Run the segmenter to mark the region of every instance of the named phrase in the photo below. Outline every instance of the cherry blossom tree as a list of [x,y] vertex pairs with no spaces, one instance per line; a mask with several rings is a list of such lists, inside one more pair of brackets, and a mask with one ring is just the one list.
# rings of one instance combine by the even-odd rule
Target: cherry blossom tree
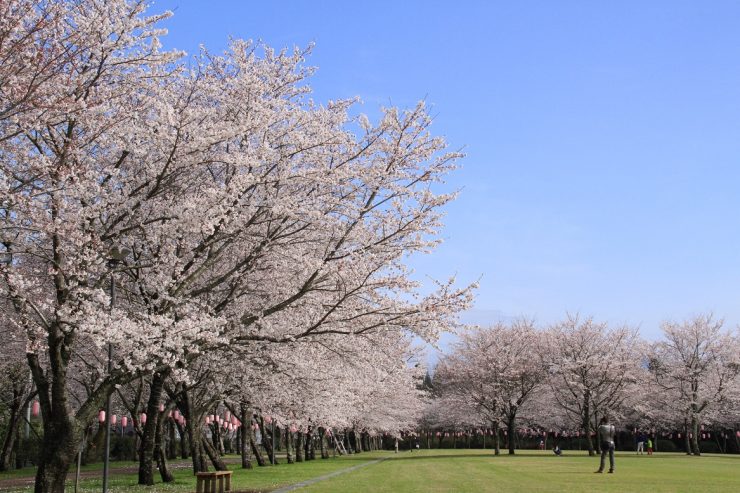
[[[501,420],[506,423],[508,436],[513,436],[516,429],[516,418],[520,409],[536,389],[543,384],[544,368],[538,354],[540,336],[530,321],[520,320],[508,325],[500,323],[488,328],[472,328],[461,334],[461,340],[440,366],[439,377],[449,391],[467,396],[475,405],[481,414],[494,428],[494,432],[498,439],[498,425]],[[509,454],[515,453],[513,440],[509,440]]]
[[724,404],[731,402],[737,390],[740,368],[738,364],[737,335],[723,330],[723,320],[714,320],[711,314],[698,316],[680,323],[666,321],[662,326],[664,339],[654,344],[650,356],[649,369],[656,383],[662,392],[661,405],[673,410],[683,419],[687,454],[701,455],[698,440],[703,417],[722,409]]
[[631,385],[637,382],[635,373],[640,366],[640,359],[637,332],[626,327],[611,329],[604,323],[597,323],[592,318],[583,319],[570,315],[567,319],[549,328],[541,352],[541,358],[548,371],[548,381],[554,399],[575,421],[585,435],[590,456],[595,454],[591,433],[596,431],[598,420],[601,416],[618,414],[631,390]]
[[[334,337],[391,337],[410,332],[429,339],[454,323],[455,314],[470,303],[470,290],[443,281],[431,295],[414,298],[418,290],[404,263],[409,254],[428,251],[438,243],[441,209],[455,194],[435,194],[430,187],[453,169],[459,154],[446,152],[444,140],[429,135],[431,121],[422,104],[410,110],[385,109],[378,124],[349,116],[353,101],[317,105],[307,97],[305,51],[281,52],[238,40],[220,57],[203,50],[188,66],[178,61],[179,54],[159,52],[157,21],[168,15],[146,16],[143,2],[120,0],[87,0],[71,3],[14,0],[5,4],[8,22],[3,22],[0,117],[2,253],[13,260],[0,266],[0,294],[14,307],[13,329],[27,338],[27,353],[44,420],[44,445],[35,490],[60,491],[81,434],[114,386],[151,374],[148,411],[152,412],[167,377],[183,383],[204,356],[224,345],[249,347]],[[98,376],[84,399],[75,406],[69,400],[69,372],[81,346],[98,349],[91,374]],[[157,427],[152,419],[142,430],[143,455],[150,458]],[[140,481],[151,483],[150,460],[144,461]],[[104,354],[112,345],[112,361],[108,371]]]

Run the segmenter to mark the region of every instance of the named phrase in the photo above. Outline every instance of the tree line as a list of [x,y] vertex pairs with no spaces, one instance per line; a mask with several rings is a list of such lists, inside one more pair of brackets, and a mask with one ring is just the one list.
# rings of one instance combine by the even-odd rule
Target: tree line
[[430,386],[435,397],[426,410],[424,422],[427,431],[440,430],[444,433],[487,429],[499,454],[501,440],[506,440],[509,454],[514,454],[516,436],[567,438],[578,437],[592,456],[600,446],[594,438],[600,418],[607,415],[621,433],[633,437],[640,433],[684,441],[687,454],[700,455],[699,440],[714,432],[717,439],[723,436],[734,442],[736,451],[740,450],[740,332],[736,329],[723,329],[723,322],[710,315],[700,315],[680,322],[663,322],[661,339],[654,341],[642,340],[638,331],[629,327],[613,327],[590,318],[571,316],[556,324],[538,329],[533,322],[525,319],[465,330],[449,353],[441,358]]

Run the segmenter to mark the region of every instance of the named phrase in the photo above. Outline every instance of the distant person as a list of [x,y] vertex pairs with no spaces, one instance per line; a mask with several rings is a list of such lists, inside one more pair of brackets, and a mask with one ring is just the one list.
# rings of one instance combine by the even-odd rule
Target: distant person
[[553,453],[557,456],[562,456],[562,450],[557,443],[553,449]]
[[418,450],[416,451],[420,450],[420,442],[418,438],[417,438],[415,442],[415,448]]
[[610,466],[609,473],[614,473],[614,455],[615,445],[614,440],[616,432],[614,426],[611,424],[606,416],[601,419],[598,429],[598,439],[600,440],[601,448],[600,468],[595,473],[603,473],[607,452],[609,456]]
[[645,437],[643,433],[639,433],[637,440],[637,449],[636,453],[642,455],[644,452]]
[[539,443],[539,450],[543,450],[545,449],[545,445],[544,440],[541,439]]
[[653,442],[651,438],[648,438],[647,441],[647,455],[653,455]]

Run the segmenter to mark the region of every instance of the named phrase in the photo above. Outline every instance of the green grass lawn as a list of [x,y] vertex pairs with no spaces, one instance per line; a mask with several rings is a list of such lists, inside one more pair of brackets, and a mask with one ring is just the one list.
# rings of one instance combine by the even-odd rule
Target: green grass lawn
[[631,453],[616,453],[616,474],[594,474],[599,462],[598,457],[588,457],[585,453],[566,451],[564,456],[558,458],[550,452],[522,451],[515,456],[502,455],[494,458],[489,451],[457,450],[422,451],[414,454],[406,452],[380,463],[306,487],[299,491],[328,493],[335,492],[477,492],[645,492],[740,492],[740,456],[707,455],[700,457],[689,457],[683,454],[662,454],[637,456]]
[[[386,460],[301,488],[300,492],[426,492],[592,492],[735,492],[740,491],[740,456],[709,455],[691,457],[676,453],[660,453],[650,457],[624,452],[616,454],[616,474],[593,474],[598,467],[598,457],[587,457],[584,452],[566,451],[564,457],[556,457],[551,452],[521,451],[515,456],[502,455],[495,458],[490,451],[457,449],[398,453],[376,452],[294,464],[243,470],[236,464],[229,466],[234,470],[233,491],[268,491],[382,458]],[[177,461],[176,484],[164,485],[158,482],[153,488],[136,486],[136,474],[112,474],[110,493],[186,492],[195,490],[195,481],[188,468],[188,461]],[[100,492],[101,479],[91,478],[82,481],[82,492]],[[0,486],[3,479],[22,475],[16,472],[9,474],[0,474]],[[113,467],[130,466],[134,463],[117,463]],[[70,482],[68,491],[74,491]],[[12,491],[30,491],[16,488]],[[86,468],[94,469],[100,465]]]
[[[360,454],[293,464],[286,464],[283,458],[277,466],[255,467],[251,470],[243,470],[239,464],[229,464],[229,468],[234,471],[232,478],[232,491],[266,492],[279,487],[297,483],[312,478],[374,460],[388,453],[364,453]],[[115,473],[115,470],[123,467],[138,468],[138,463],[117,461],[111,462],[112,473],[109,479],[109,493],[117,493],[194,492],[196,483],[189,460],[179,460],[170,462],[176,482],[167,484],[161,482],[158,472],[155,470],[155,485],[151,487],[137,486],[137,473]],[[31,480],[36,471],[32,467],[6,473],[0,473],[0,491],[15,492],[28,492],[33,490],[33,483],[26,487],[3,487],[3,480],[27,477]],[[80,493],[99,493],[102,489],[102,478],[87,478],[80,481]],[[82,467],[83,472],[102,470],[102,463]],[[67,491],[74,491],[73,479],[67,481]],[[236,460],[238,456],[226,456],[231,459]],[[74,473],[74,465],[69,472]]]

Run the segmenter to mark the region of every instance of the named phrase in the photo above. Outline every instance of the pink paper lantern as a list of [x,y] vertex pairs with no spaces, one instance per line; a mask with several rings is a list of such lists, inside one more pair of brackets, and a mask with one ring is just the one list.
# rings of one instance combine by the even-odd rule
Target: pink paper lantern
[[110,421],[111,425],[115,426],[117,423],[117,415],[115,414],[113,415],[111,415],[111,417]]
[[736,431],[736,435],[739,439],[740,437],[740,430],[738,431]]
[[170,410],[168,413],[168,418],[173,418],[174,416],[174,411]]
[[210,417],[211,422],[215,421],[216,418],[214,414],[211,414]]
[[128,425],[128,417],[124,416],[123,415],[121,422],[121,426],[124,428],[126,428]]
[[206,416],[204,420],[205,424],[205,425],[209,425],[210,424],[210,420],[208,416]]
[[38,400],[35,400],[32,405],[32,415],[33,417],[37,417],[39,416],[40,408],[40,404]]
[[236,426],[238,422],[237,417],[232,415],[231,418],[231,424]]
[[181,416],[179,410],[175,410],[174,413],[174,419],[179,421]]
[[702,439],[706,439],[706,434],[702,433],[701,435]]
[[681,437],[681,433],[678,433],[677,436],[678,439],[682,438]]
[[98,419],[99,423],[103,424],[106,420],[106,414],[104,410],[100,410],[99,412]]
[[147,417],[145,413],[141,413],[140,420],[140,421],[142,425],[146,424],[146,421]]
[[259,427],[257,423],[255,423],[252,425],[252,429],[256,431]]
[[268,415],[264,417],[264,421],[268,424],[270,424],[272,421],[272,417]]
[[226,421],[230,421],[231,416],[230,411],[226,410],[224,414],[224,420]]
[[164,404],[162,403],[160,403],[159,408],[159,412],[164,412],[165,408]]
[[711,439],[711,434],[709,431],[707,434],[707,438],[710,439]]

